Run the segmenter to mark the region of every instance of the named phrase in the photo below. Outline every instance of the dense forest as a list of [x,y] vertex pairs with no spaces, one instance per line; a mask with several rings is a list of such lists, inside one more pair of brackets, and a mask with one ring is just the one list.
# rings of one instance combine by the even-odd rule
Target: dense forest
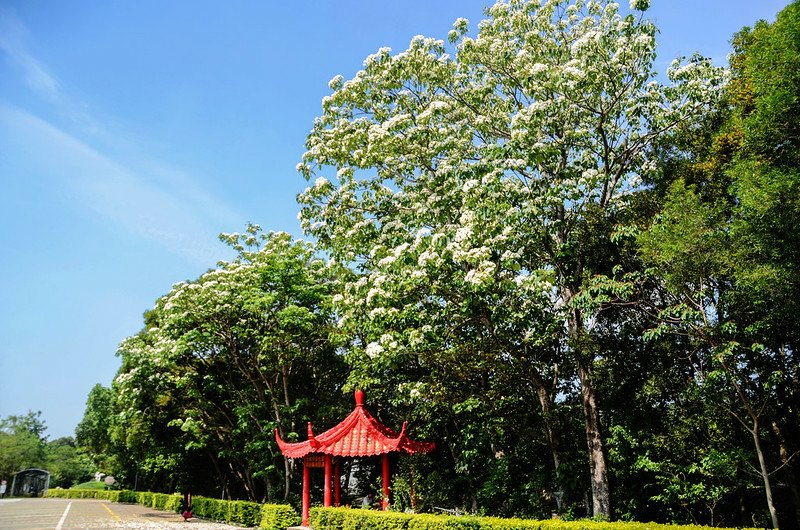
[[[800,238],[800,1],[789,4],[772,23],[760,21],[732,36],[733,52],[725,69],[698,55],[674,60],[665,76],[654,71],[657,28],[646,18],[647,0],[633,0],[630,15],[606,0],[508,1],[493,5],[476,29],[460,18],[445,41],[415,36],[405,52],[377,51],[353,79],[333,78],[297,169],[312,184],[297,198],[307,242],[251,225],[243,232],[220,236],[238,255],[191,281],[178,283],[144,315],[144,329],[118,346],[121,368],[111,387],[95,386],[75,435],[80,454],[130,488],[255,500],[299,500],[300,464],[283,458],[274,439],[276,428],[284,440],[304,440],[308,420],[319,433],[340,421],[352,408],[352,390],[363,388],[372,414],[394,429],[407,420],[412,438],[436,441],[437,452],[394,459],[393,499],[397,509],[447,507],[490,515],[609,519],[797,528],[800,520]],[[4,421],[0,444],[10,439],[30,417]],[[376,479],[369,465],[357,467],[361,492]]]

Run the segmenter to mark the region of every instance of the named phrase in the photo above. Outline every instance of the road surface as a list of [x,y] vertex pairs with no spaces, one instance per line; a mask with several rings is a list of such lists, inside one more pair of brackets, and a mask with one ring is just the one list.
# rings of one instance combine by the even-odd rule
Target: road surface
[[115,530],[119,529],[130,530],[244,530],[240,527],[193,519],[186,523],[178,513],[159,511],[132,504],[112,503],[107,501],[83,499],[20,498],[22,499],[0,499],[0,530],[71,530],[82,529]]

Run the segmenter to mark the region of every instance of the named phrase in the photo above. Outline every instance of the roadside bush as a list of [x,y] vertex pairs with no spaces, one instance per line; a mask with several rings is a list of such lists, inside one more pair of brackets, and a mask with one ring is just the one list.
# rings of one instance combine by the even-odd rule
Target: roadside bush
[[217,521],[225,522],[245,526],[256,526],[260,523],[261,504],[245,501],[228,501],[203,497],[192,497],[192,511],[194,515]]
[[[668,525],[654,523],[581,521],[506,519],[492,517],[454,516],[431,514],[413,514],[344,508],[329,508],[315,507],[310,510],[310,524],[317,530],[721,530],[717,528],[691,525]],[[290,505],[270,504],[261,504],[245,501],[227,501],[202,497],[192,497],[192,512],[199,517],[249,527],[256,527],[266,530],[280,530],[299,524],[301,518]],[[169,494],[123,490],[110,490],[50,489],[46,496],[52,498],[100,499],[115,502],[133,502],[155,509],[167,511],[178,511],[183,497],[179,494]]]
[[228,513],[227,522],[243,526],[251,527],[259,525],[261,517],[261,505],[255,502],[243,501],[228,501]]
[[[227,501],[202,497],[192,497],[192,513],[199,517],[247,527],[257,527],[268,530],[281,530],[300,523],[300,518],[295,510],[289,505],[263,504],[245,501]],[[124,502],[135,503],[158,510],[178,512],[182,501],[182,495],[147,492],[136,492],[128,490],[71,490],[49,489],[47,496],[53,498],[84,498],[109,500],[113,502]]]
[[228,515],[225,503],[226,501],[203,497],[192,497],[192,511],[194,515],[205,518],[217,521],[225,521]]
[[136,503],[136,492],[129,490],[121,490],[117,493],[119,493],[119,497],[117,502],[126,503]]
[[259,527],[266,530],[283,530],[291,526],[297,526],[301,522],[300,517],[294,509],[290,505],[274,504],[265,504],[261,506],[261,521]]
[[380,512],[369,510],[342,508],[311,508],[309,516],[311,526],[318,530],[327,529],[368,530],[384,530],[407,529],[410,520],[418,516],[397,512]]
[[121,491],[117,490],[78,489],[49,489],[46,496],[52,498],[90,499],[96,499],[109,500],[113,502],[119,502]]
[[135,497],[135,502],[138,504],[149,507],[152,500],[152,492],[147,491],[147,492],[141,491],[143,492],[136,492]]
[[408,530],[480,530],[483,528],[495,528],[493,527],[485,527],[481,525],[481,518],[466,516],[459,516],[457,517],[444,515],[426,514],[420,514],[411,520],[407,526]]
[[437,515],[433,514],[408,514],[396,512],[383,512],[345,508],[325,508],[317,507],[310,510],[310,524],[317,530],[501,530],[721,530],[709,527],[690,525],[669,525],[653,523],[625,522],[602,522],[587,520],[578,521],[546,520],[506,519],[491,517]]

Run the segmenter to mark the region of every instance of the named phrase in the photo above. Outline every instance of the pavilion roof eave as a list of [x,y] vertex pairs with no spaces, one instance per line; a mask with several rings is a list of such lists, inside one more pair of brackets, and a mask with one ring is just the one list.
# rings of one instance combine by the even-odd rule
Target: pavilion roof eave
[[286,442],[281,439],[277,428],[275,434],[277,443],[282,453],[289,458],[300,458],[313,453],[344,457],[363,457],[376,456],[393,452],[404,452],[409,454],[431,452],[436,448],[433,442],[417,442],[407,436],[405,422],[399,434],[376,420],[363,406],[364,400],[363,391],[357,390],[355,394],[357,407],[339,424],[319,435],[314,435],[311,422],[308,425],[308,439],[302,442]]

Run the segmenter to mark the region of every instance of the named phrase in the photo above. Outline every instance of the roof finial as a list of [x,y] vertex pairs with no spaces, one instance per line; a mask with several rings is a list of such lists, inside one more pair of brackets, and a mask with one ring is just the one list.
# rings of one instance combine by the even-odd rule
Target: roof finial
[[364,405],[364,400],[365,396],[364,392],[360,389],[356,389],[354,393],[356,406],[359,407],[363,407]]
[[309,444],[311,447],[315,449],[319,447],[319,442],[317,441],[312,428],[312,422],[308,422],[308,438]]

